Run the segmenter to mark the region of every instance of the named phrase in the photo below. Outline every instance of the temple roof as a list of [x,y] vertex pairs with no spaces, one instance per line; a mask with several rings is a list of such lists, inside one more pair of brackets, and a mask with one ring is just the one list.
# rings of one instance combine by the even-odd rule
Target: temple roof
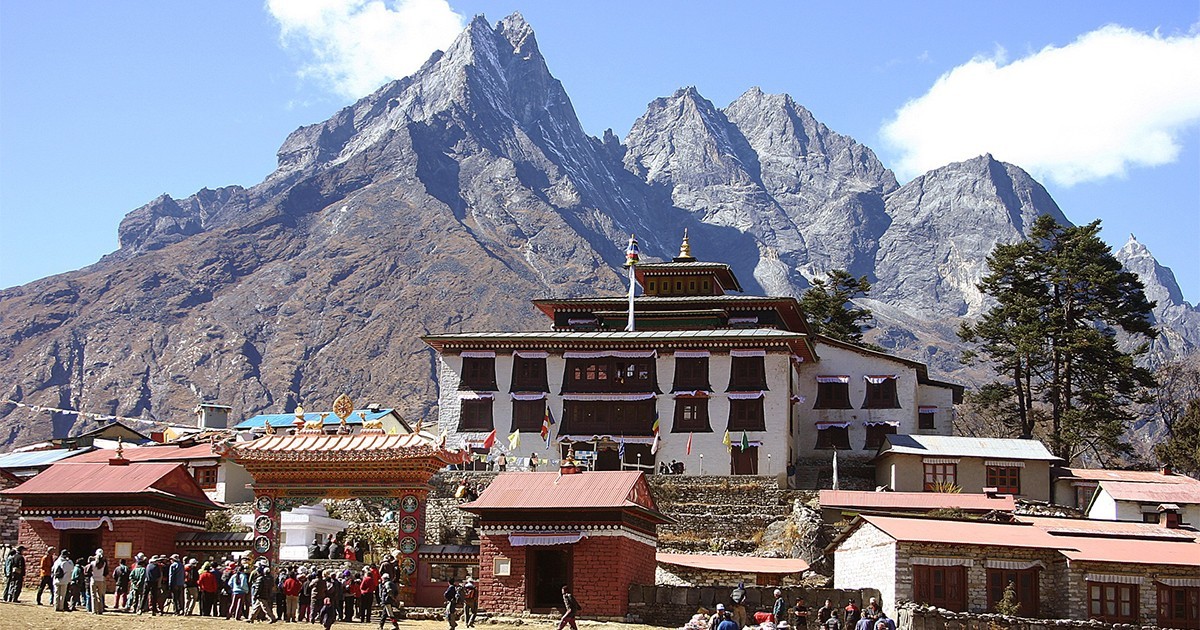
[[[237,430],[264,428],[268,420],[276,428],[292,426],[296,419],[295,414],[260,414],[244,420],[232,428]],[[408,424],[395,409],[388,408],[375,410],[368,409],[354,410],[346,419],[347,425],[361,425],[365,421],[375,421],[391,415],[395,416],[400,425],[408,431],[412,431]],[[324,426],[335,427],[340,424],[340,419],[332,413],[327,413],[324,422]],[[321,413],[309,412],[303,415],[304,422],[315,422],[321,420]]]
[[434,457],[448,463],[459,463],[460,453],[449,451],[435,443],[429,434],[422,433],[391,434],[377,433],[363,433],[348,435],[309,434],[304,432],[293,435],[269,435],[247,442],[227,443],[228,456],[240,462],[253,461],[307,461],[316,456],[325,462],[342,461],[368,461],[414,459]]
[[223,507],[211,501],[182,464],[174,463],[142,463],[134,465],[113,465],[106,463],[80,463],[65,462],[56,464],[18,486],[0,493],[17,498],[93,495],[117,495],[121,494],[154,495],[200,505],[207,509],[219,509]]
[[476,500],[458,507],[470,512],[487,512],[497,510],[577,510],[625,508],[635,509],[662,522],[667,522],[657,508],[643,473],[636,471],[591,471],[575,474],[560,474],[556,472],[512,472],[499,474]]

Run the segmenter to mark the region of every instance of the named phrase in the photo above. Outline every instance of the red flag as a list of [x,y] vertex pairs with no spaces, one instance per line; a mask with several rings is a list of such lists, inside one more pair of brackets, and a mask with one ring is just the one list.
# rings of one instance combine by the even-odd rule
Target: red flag
[[490,450],[495,443],[496,439],[496,431],[494,428],[486,437],[483,443],[483,447]]
[[692,440],[693,434],[689,432],[689,436],[686,447],[686,455],[690,455],[692,448]]

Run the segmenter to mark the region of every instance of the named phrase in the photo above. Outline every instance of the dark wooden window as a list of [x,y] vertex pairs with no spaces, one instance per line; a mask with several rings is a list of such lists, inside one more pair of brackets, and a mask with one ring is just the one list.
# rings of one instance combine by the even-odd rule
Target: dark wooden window
[[918,429],[936,429],[935,420],[936,408],[927,408],[929,407],[920,409],[918,416]]
[[462,466],[464,470],[475,471],[486,471],[488,468],[487,456],[490,450],[480,447],[471,447],[470,452],[472,456],[470,461]]
[[539,432],[545,419],[546,401],[543,399],[530,401],[514,400],[512,409],[513,413],[511,431],[530,431]]
[[849,397],[849,387],[848,383],[842,382],[818,382],[818,386],[817,399],[813,409],[852,409]]
[[1158,623],[1159,627],[1179,628],[1193,630],[1200,629],[1200,587],[1171,586],[1164,584],[1159,584],[1157,597],[1158,609]]
[[996,488],[997,493],[1017,495],[1021,493],[1020,474],[1021,469],[1019,467],[999,466],[986,466],[986,486]]
[[1034,617],[1038,615],[1039,605],[1038,569],[1031,568],[1020,570],[998,569],[987,569],[986,579],[987,583],[988,611],[995,612],[995,607],[998,602],[1002,601],[1005,591],[1009,584],[1013,584],[1016,601],[1019,606],[1018,616],[1027,617]]
[[709,382],[709,357],[686,357],[675,359],[675,373],[673,387],[673,391],[691,391],[702,390],[711,391],[711,386]]
[[482,391],[496,391],[495,357],[486,358],[464,357],[463,360],[460,388],[469,390]]
[[208,490],[215,489],[218,481],[218,466],[204,466],[194,468],[194,477],[198,485],[202,488]]
[[549,392],[547,381],[546,358],[525,358],[514,355],[513,362],[512,383],[510,391],[542,392]]
[[752,399],[729,399],[730,411],[728,426],[729,431],[766,431],[765,423],[763,397]]
[[563,392],[657,392],[657,378],[654,358],[638,359],[596,358],[598,359],[568,359]]
[[965,567],[959,566],[944,567],[936,566],[914,565],[913,570],[913,594],[916,602],[935,606],[958,612],[966,611],[966,574]]
[[861,409],[883,409],[900,408],[895,378],[883,378],[879,383],[872,382],[869,378],[866,382],[866,392]]
[[1139,614],[1138,586],[1134,584],[1088,582],[1089,603],[1088,608],[1089,619],[1093,619],[1111,623],[1137,623]]
[[765,371],[765,357],[761,356],[742,357],[734,355],[731,359],[731,377],[727,391],[756,391],[767,390]]
[[893,435],[897,433],[897,428],[889,424],[866,424],[865,427],[866,438],[864,444],[864,450],[874,450],[879,448],[886,439],[886,435]]
[[492,399],[483,399],[481,400],[461,400],[459,431],[483,431],[490,432],[493,428]]
[[936,486],[941,485],[957,485],[957,464],[953,463],[924,463],[924,491],[933,491]]
[[676,398],[674,420],[671,433],[712,432],[709,420],[708,407],[709,398]]
[[752,446],[743,449],[736,444],[731,450],[731,475],[758,475],[758,447]]
[[840,426],[825,426],[817,425],[817,440],[815,448],[821,450],[850,450],[850,445],[848,427]]
[[564,415],[559,432],[564,435],[578,435],[651,436],[656,402],[652,399],[644,401],[564,401]]

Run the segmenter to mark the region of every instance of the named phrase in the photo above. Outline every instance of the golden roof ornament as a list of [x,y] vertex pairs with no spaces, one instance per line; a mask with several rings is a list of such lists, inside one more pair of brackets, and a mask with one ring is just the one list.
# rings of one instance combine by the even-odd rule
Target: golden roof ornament
[[117,442],[116,453],[116,457],[119,459],[123,459],[123,441],[121,436],[118,436]]
[[275,430],[271,423],[269,419],[267,419],[264,426],[265,434],[268,435],[275,435]]
[[302,420],[305,414],[305,411],[303,407],[298,404],[294,411],[295,417]]
[[354,404],[348,395],[343,393],[334,401],[333,408],[333,413],[340,419],[344,420],[350,416],[354,410]]
[[695,260],[695,259],[691,251],[689,238],[687,229],[686,227],[678,256],[674,258],[674,262],[681,262]]

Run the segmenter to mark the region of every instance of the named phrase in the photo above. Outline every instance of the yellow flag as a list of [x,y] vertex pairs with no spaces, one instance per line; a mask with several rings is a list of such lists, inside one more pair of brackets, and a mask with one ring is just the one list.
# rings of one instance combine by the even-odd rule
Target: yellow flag
[[728,430],[725,431],[722,443],[726,446],[727,450],[731,450],[732,446],[731,436]]
[[519,449],[521,441],[520,435],[520,431],[515,431],[508,436],[508,440],[511,450],[515,451]]

